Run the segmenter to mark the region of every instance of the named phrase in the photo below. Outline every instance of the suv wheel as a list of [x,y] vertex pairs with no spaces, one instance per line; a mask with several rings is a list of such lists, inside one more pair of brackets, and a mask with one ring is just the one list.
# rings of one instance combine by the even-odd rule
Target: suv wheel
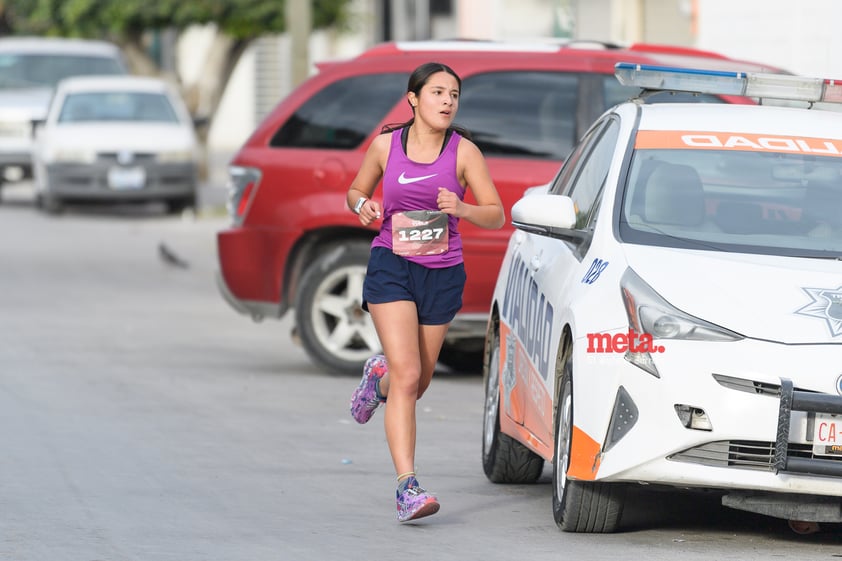
[[365,361],[371,356],[379,352],[381,347],[370,315],[362,309],[362,288],[370,252],[368,244],[352,243],[336,247],[319,255],[302,276],[295,302],[297,327],[304,348],[313,361],[335,373],[359,374]]

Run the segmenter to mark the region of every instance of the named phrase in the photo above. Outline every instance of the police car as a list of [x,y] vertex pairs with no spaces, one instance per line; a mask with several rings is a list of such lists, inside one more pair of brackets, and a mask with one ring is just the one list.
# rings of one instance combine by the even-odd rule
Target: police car
[[[620,525],[627,486],[640,483],[720,491],[725,506],[790,520],[842,523],[842,113],[817,109],[815,104],[842,103],[842,83],[787,75],[703,71],[619,63],[614,72],[621,83],[641,87],[640,96],[609,110],[593,124],[549,185],[531,189],[512,207],[513,232],[496,284],[486,340],[483,469],[492,482],[530,482],[540,477],[546,460],[553,463],[553,517],[562,531],[611,533]],[[647,95],[662,90],[748,96],[758,101],[754,105],[644,104]]]

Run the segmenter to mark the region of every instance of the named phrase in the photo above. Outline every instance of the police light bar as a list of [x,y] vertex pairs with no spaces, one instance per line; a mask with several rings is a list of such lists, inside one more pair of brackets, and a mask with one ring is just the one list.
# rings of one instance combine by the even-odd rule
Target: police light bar
[[669,90],[698,93],[742,96],[762,98],[814,102],[827,102],[842,103],[842,80],[823,79],[779,74],[719,71],[647,65],[620,62],[615,65],[615,75],[621,84],[646,89]]

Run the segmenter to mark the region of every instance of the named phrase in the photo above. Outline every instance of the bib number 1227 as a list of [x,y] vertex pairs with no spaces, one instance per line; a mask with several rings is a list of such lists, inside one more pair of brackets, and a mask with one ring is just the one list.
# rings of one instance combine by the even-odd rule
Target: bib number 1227
[[408,211],[394,214],[392,218],[392,227],[393,235],[392,239],[393,251],[396,255],[409,256],[434,255],[446,252],[448,248],[448,215],[439,211]]

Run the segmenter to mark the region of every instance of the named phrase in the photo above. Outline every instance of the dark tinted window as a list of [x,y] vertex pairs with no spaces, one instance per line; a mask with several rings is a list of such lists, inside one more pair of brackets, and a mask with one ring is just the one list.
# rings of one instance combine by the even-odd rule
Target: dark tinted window
[[554,181],[550,188],[550,193],[568,195],[572,186],[573,179],[577,174],[586,154],[590,151],[595,142],[599,137],[604,126],[601,126],[592,128],[589,132],[575,148],[566,159]]
[[360,145],[405,93],[408,75],[403,73],[390,73],[350,77],[330,84],[307,100],[276,133],[269,144],[275,147],[353,149]]
[[85,75],[103,75],[126,74],[126,70],[118,59],[102,57],[77,55],[67,55],[51,53],[43,55],[0,54],[0,88],[12,88],[55,87],[59,81],[70,76]]
[[575,180],[566,194],[573,199],[577,212],[577,221],[576,228],[582,229],[586,227],[593,217],[593,211],[599,195],[602,191],[612,161],[614,157],[619,131],[619,122],[612,119],[600,132],[595,144],[582,165]]
[[550,193],[567,195],[573,199],[577,213],[577,229],[584,229],[591,219],[599,195],[602,189],[615,153],[619,130],[619,121],[609,118],[600,124],[592,128],[566,160],[550,189]]
[[470,131],[474,141],[486,156],[527,157],[560,160],[568,155],[576,139],[576,114],[579,79],[578,75],[549,72],[498,72],[464,78],[456,122]]

